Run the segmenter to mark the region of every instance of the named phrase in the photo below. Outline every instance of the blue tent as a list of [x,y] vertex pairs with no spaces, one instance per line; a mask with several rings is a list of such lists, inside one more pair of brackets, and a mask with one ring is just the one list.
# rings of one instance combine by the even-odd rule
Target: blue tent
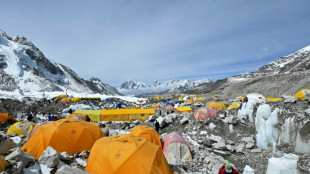
[[166,105],[167,106],[168,105],[172,105],[172,107],[174,107],[174,103],[167,102]]

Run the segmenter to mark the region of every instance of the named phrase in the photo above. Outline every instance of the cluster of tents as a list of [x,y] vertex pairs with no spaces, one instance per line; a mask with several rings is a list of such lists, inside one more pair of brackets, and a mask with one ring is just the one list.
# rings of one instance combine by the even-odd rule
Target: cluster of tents
[[[176,132],[172,132],[165,137],[162,144],[158,134],[153,128],[146,126],[135,126],[129,134],[117,135],[110,137],[105,137],[98,124],[93,122],[88,122],[72,118],[67,118],[56,121],[49,121],[38,124],[23,121],[17,122],[11,126],[7,132],[8,135],[24,135],[28,136],[28,140],[21,149],[21,150],[31,154],[38,160],[46,148],[50,146],[59,153],[66,152],[70,155],[80,153],[85,150],[91,150],[86,168],[86,172],[95,173],[151,173],[155,174],[160,173],[169,174],[174,172],[168,164],[183,164],[191,162],[192,158],[189,146],[180,134]],[[3,171],[8,164],[5,160],[0,159],[0,171]]]
[[72,102],[87,101],[98,101],[102,100],[98,97],[70,97],[67,95],[57,95],[59,96],[55,96],[51,99],[54,100],[58,100],[56,99],[61,100],[59,101],[63,103]]

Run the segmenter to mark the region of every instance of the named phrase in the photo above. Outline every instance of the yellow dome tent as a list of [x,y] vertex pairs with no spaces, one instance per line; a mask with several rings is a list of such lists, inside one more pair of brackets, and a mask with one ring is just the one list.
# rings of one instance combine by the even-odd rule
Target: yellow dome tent
[[186,112],[192,112],[192,109],[188,106],[182,106],[184,107],[179,107],[175,108],[177,111],[181,113]]
[[7,114],[9,113],[0,113],[0,123],[10,121],[16,122],[16,119],[15,119],[9,115]]
[[9,167],[9,162],[8,162],[0,157],[0,172],[3,172],[8,165]]
[[301,89],[303,90],[299,90],[294,96],[296,98],[302,99],[305,100],[306,99],[306,95],[310,95],[310,89]]
[[232,104],[229,106],[228,106],[227,110],[232,109],[236,109],[240,107],[240,104],[238,103],[234,103]]
[[168,165],[164,156],[159,146],[155,145],[143,138],[135,137],[131,135],[126,134],[124,135],[118,135],[111,137],[105,137],[97,140],[93,147],[91,151],[85,171],[94,174],[124,174],[122,173],[131,174],[172,174],[173,172],[169,165]]
[[104,136],[98,125],[95,123],[77,120],[75,119],[64,119],[53,122],[55,123],[46,124],[39,127],[38,128],[27,142],[21,149],[26,152],[31,154],[38,159],[46,148],[49,146],[53,147],[58,153],[64,152],[64,151],[71,155],[82,152],[82,151],[91,149],[96,140]]
[[158,134],[154,129],[148,126],[135,126],[130,132],[130,134],[136,137],[140,137],[144,138],[157,145],[161,147],[159,148],[162,149],[162,145]]
[[221,102],[216,102],[212,101],[210,102],[209,102],[205,105],[213,108],[215,109],[224,110],[226,109],[226,108],[225,104]]
[[19,121],[21,122],[17,122],[10,126],[10,127],[7,132],[7,135],[13,136],[20,135],[28,135],[26,136],[30,135],[31,132],[36,125],[35,123],[31,122],[23,121]]
[[266,100],[267,101],[279,101],[283,99],[281,98],[271,98],[267,97]]

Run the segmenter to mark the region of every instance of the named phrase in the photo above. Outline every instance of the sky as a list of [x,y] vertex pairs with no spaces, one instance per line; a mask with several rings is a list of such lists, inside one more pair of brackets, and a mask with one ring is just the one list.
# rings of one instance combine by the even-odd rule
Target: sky
[[0,29],[4,31],[10,36],[24,36],[33,42],[43,53],[47,58],[70,68],[83,78],[97,77],[104,82],[116,87],[126,80],[142,81],[149,84],[156,80],[163,82],[172,79],[181,79],[197,80],[203,78],[219,79],[234,75],[255,71],[263,65],[310,45],[310,0],[262,0],[258,1],[240,0],[229,1],[223,0],[159,0],[155,1],[125,0],[110,1],[102,0],[55,0],[51,1],[33,0],[2,0],[0,6]]

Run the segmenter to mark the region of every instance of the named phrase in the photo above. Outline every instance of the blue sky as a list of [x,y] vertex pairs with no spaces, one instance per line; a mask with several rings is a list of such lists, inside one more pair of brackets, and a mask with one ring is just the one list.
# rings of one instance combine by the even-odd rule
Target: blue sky
[[178,0],[160,1],[120,0],[116,1],[72,0],[58,0],[50,1],[32,0],[28,1],[20,0],[13,1],[3,0],[0,6],[0,29],[4,30],[10,36],[24,36],[31,40],[48,58],[71,68],[84,78],[87,79],[93,76],[100,78],[104,82],[116,86],[128,79],[150,83],[155,80],[163,81],[173,79],[187,79],[194,80],[202,78],[210,78],[214,80],[237,74],[255,71],[261,66],[278,58],[289,54],[310,44],[310,0],[266,0],[254,1],[242,0],[226,1],[222,0],[182,1]]

